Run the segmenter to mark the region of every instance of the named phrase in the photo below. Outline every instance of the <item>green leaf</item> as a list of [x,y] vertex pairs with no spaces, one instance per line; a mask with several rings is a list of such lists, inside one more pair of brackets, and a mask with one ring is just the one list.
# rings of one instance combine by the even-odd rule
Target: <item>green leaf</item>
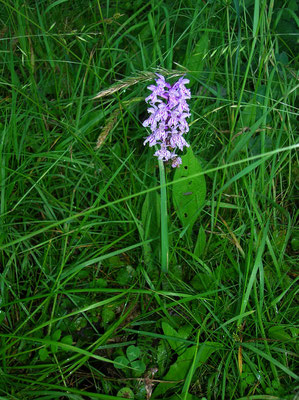
[[197,239],[194,250],[194,255],[198,257],[200,257],[203,253],[206,243],[206,235],[203,226],[201,226],[199,230]]
[[51,336],[53,341],[58,341],[60,339],[61,335],[61,330],[59,329],[55,331]]
[[138,360],[131,362],[131,367],[135,369],[137,374],[140,375],[144,373],[146,369],[146,366],[143,361],[139,360]]
[[[192,346],[186,350],[183,354],[179,356],[174,364],[172,364],[167,374],[163,378],[163,380],[172,380],[177,381],[184,380],[189,370],[192,363],[196,348],[196,346]],[[160,396],[166,392],[169,388],[173,388],[174,384],[170,385],[165,383],[159,383],[154,392],[154,397]]]
[[41,348],[39,351],[39,356],[41,361],[45,361],[49,356],[48,350],[44,347],[45,348]]
[[223,348],[223,347],[220,343],[216,342],[209,342],[207,341],[203,343],[198,345],[199,346],[194,346],[195,348],[195,352],[193,360],[185,380],[184,386],[182,390],[182,396],[183,394],[188,393],[194,373],[195,373],[196,369],[206,363],[208,359],[212,354],[214,352],[218,350]]
[[127,265],[123,267],[122,267],[120,271],[118,273],[116,278],[117,282],[121,285],[125,285],[129,283],[134,277],[136,275],[136,271],[135,270],[132,266],[128,265]]
[[179,328],[178,332],[179,336],[180,337],[184,339],[187,339],[190,335],[192,331],[193,327],[190,325],[183,325]]
[[115,314],[113,310],[108,306],[104,306],[102,312],[102,326],[109,324],[110,322],[114,320],[115,316]]
[[110,257],[109,257],[107,261],[107,263],[108,263],[110,267],[115,268],[119,267],[123,267],[123,262],[120,257],[119,255],[114,255]]
[[205,33],[196,44],[194,49],[192,53],[187,55],[187,57],[185,63],[186,67],[190,72],[190,74],[188,74],[188,78],[190,78],[190,86],[192,86],[199,78],[203,69],[204,61],[206,54],[207,56],[209,42],[208,35],[209,34]]
[[62,343],[66,344],[71,345],[73,344],[73,340],[72,335],[67,335],[65,336],[64,336],[61,340]]
[[86,327],[87,326],[87,322],[85,317],[81,316],[79,316],[74,322],[74,324],[76,328],[76,330],[79,330]]
[[272,380],[271,385],[274,389],[279,389],[280,387],[280,382],[277,380]]
[[[52,335],[51,336],[51,340],[55,342],[58,342],[61,336],[61,331],[59,328],[58,330],[54,331]],[[58,345],[54,343],[53,342],[50,346],[53,353],[57,353],[58,349]]]
[[114,363],[115,368],[122,369],[128,366],[129,362],[129,360],[124,356],[119,356],[115,358]]
[[140,348],[133,345],[132,345],[128,347],[126,353],[127,357],[129,360],[130,361],[137,360],[135,359],[139,358],[141,353]]
[[[200,175],[186,180],[185,181],[173,184],[173,203],[178,216],[183,226],[188,231],[189,235],[195,222],[198,218],[201,207],[203,206],[206,194],[206,185],[204,175]],[[194,155],[190,146],[187,151],[187,154],[182,157],[182,165],[176,169],[174,176],[174,181],[186,177],[191,176],[202,171],[199,161]]]
[[273,339],[283,341],[287,341],[292,340],[292,337],[286,332],[284,327],[280,325],[278,326],[274,326],[269,328],[268,333],[269,337]]
[[50,347],[51,347],[52,354],[53,353],[57,353],[58,349],[58,345],[52,343]]
[[[175,337],[180,337],[177,331],[170,325],[166,322],[162,322],[162,328],[163,332],[166,336]],[[178,352],[178,349],[182,346],[182,342],[178,341],[175,341],[175,339],[171,339],[167,338],[166,339],[171,347],[174,351]]]
[[107,280],[103,279],[104,278],[100,278],[96,280],[95,285],[96,287],[103,288],[107,287]]
[[121,389],[117,392],[117,397],[120,397],[128,399],[134,399],[134,394],[132,390],[128,387],[125,387]]
[[253,385],[256,380],[254,375],[252,374],[247,374],[246,379],[245,379],[247,384],[249,385]]
[[[172,364],[167,374],[163,378],[163,380],[172,380],[177,381],[184,380],[188,381],[187,376],[194,373],[196,369],[206,362],[213,352],[222,348],[221,344],[217,342],[205,342],[197,346],[193,346],[188,348],[183,354],[179,356],[174,364]],[[154,392],[154,397],[157,397],[166,392],[170,387],[167,383],[160,383],[157,387]],[[182,392],[186,392],[185,387]]]
[[159,372],[160,375],[163,376],[165,371],[166,366],[169,355],[169,351],[167,351],[167,345],[165,341],[164,340],[160,340],[159,345],[157,351],[156,359],[158,364]]
[[[179,329],[179,331],[176,331],[170,324],[166,322],[162,322],[162,328],[163,332],[166,336],[183,339],[187,339],[190,333],[190,331],[187,326],[184,326]],[[186,346],[181,340],[179,341],[174,340],[176,339],[171,339],[167,337],[166,338],[166,339],[173,350],[177,352],[178,353],[182,353]]]

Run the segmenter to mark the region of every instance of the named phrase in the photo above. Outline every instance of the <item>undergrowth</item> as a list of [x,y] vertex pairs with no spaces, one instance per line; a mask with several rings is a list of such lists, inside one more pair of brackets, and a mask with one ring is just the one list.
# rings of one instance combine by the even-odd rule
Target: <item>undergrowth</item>
[[[296,293],[299,232],[296,228],[299,177],[296,128],[298,81],[298,16],[298,6],[294,0],[174,1],[136,1],[64,0],[57,1],[1,0],[0,67],[0,131],[0,263],[1,267],[0,332],[1,344],[0,399],[111,399],[124,397],[139,399],[294,399],[299,388],[295,371],[297,358]],[[147,133],[141,124],[147,117],[145,98],[157,71],[172,81],[185,74],[192,92],[189,142],[196,161],[191,170],[202,200],[200,210],[188,202],[188,190],[184,193],[188,210],[197,214],[190,227],[176,206],[176,189],[187,182],[183,165],[176,177],[170,165],[166,167],[168,202],[169,272],[161,275],[160,212],[160,186],[158,165],[151,148],[142,146]]]

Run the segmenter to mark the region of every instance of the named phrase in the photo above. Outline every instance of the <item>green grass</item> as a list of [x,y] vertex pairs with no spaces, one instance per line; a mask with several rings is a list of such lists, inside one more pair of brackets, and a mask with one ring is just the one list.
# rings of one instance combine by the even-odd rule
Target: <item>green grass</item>
[[[299,387],[296,372],[298,345],[297,305],[298,257],[299,232],[296,227],[299,177],[296,130],[298,82],[298,7],[295,1],[236,0],[230,1],[111,1],[89,0],[61,1],[0,0],[0,114],[0,341],[0,398],[9,400],[44,399],[121,399],[121,389],[138,399],[200,400],[255,399],[295,399]],[[172,82],[185,73],[192,93],[190,127],[187,137],[193,153],[184,156],[185,163],[175,175],[170,166],[165,166],[166,181],[160,180],[159,167],[152,148],[144,147],[147,86],[153,82],[156,71],[160,71]],[[180,197],[179,188],[188,193],[191,183],[193,195]]]

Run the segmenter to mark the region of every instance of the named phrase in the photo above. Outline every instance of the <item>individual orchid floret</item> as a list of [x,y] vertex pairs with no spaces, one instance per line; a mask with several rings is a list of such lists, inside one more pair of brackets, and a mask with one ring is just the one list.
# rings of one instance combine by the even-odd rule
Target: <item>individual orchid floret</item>
[[182,163],[182,159],[179,157],[175,157],[172,162],[172,167],[174,168],[179,167]]
[[156,80],[156,85],[151,85],[147,87],[152,93],[144,100],[151,106],[148,108],[149,118],[143,122],[143,127],[150,127],[151,133],[144,141],[144,145],[148,143],[150,147],[155,145],[159,145],[160,149],[156,151],[154,155],[165,162],[171,161],[174,168],[178,167],[182,162],[181,158],[174,153],[177,148],[182,151],[184,147],[190,147],[182,135],[189,131],[189,126],[186,118],[190,117],[189,107],[186,100],[191,98],[191,91],[184,86],[190,82],[182,76],[172,87],[161,74],[156,74],[158,78]]

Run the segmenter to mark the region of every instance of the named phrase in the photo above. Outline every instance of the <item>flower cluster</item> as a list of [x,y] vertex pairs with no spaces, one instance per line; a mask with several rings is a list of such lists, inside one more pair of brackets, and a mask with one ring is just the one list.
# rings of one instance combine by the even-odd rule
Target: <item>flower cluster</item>
[[144,146],[147,142],[150,147],[156,145],[160,145],[160,149],[156,151],[154,155],[165,162],[171,160],[173,167],[178,167],[182,162],[181,158],[174,152],[178,148],[182,151],[184,146],[189,147],[189,145],[184,139],[183,134],[189,131],[189,127],[186,118],[190,117],[189,108],[186,100],[191,98],[191,91],[184,86],[190,81],[182,77],[172,86],[168,83],[162,75],[157,74],[156,85],[151,85],[147,88],[153,92],[144,100],[151,105],[148,109],[149,118],[142,123],[144,127],[150,127],[152,133],[144,140]]

